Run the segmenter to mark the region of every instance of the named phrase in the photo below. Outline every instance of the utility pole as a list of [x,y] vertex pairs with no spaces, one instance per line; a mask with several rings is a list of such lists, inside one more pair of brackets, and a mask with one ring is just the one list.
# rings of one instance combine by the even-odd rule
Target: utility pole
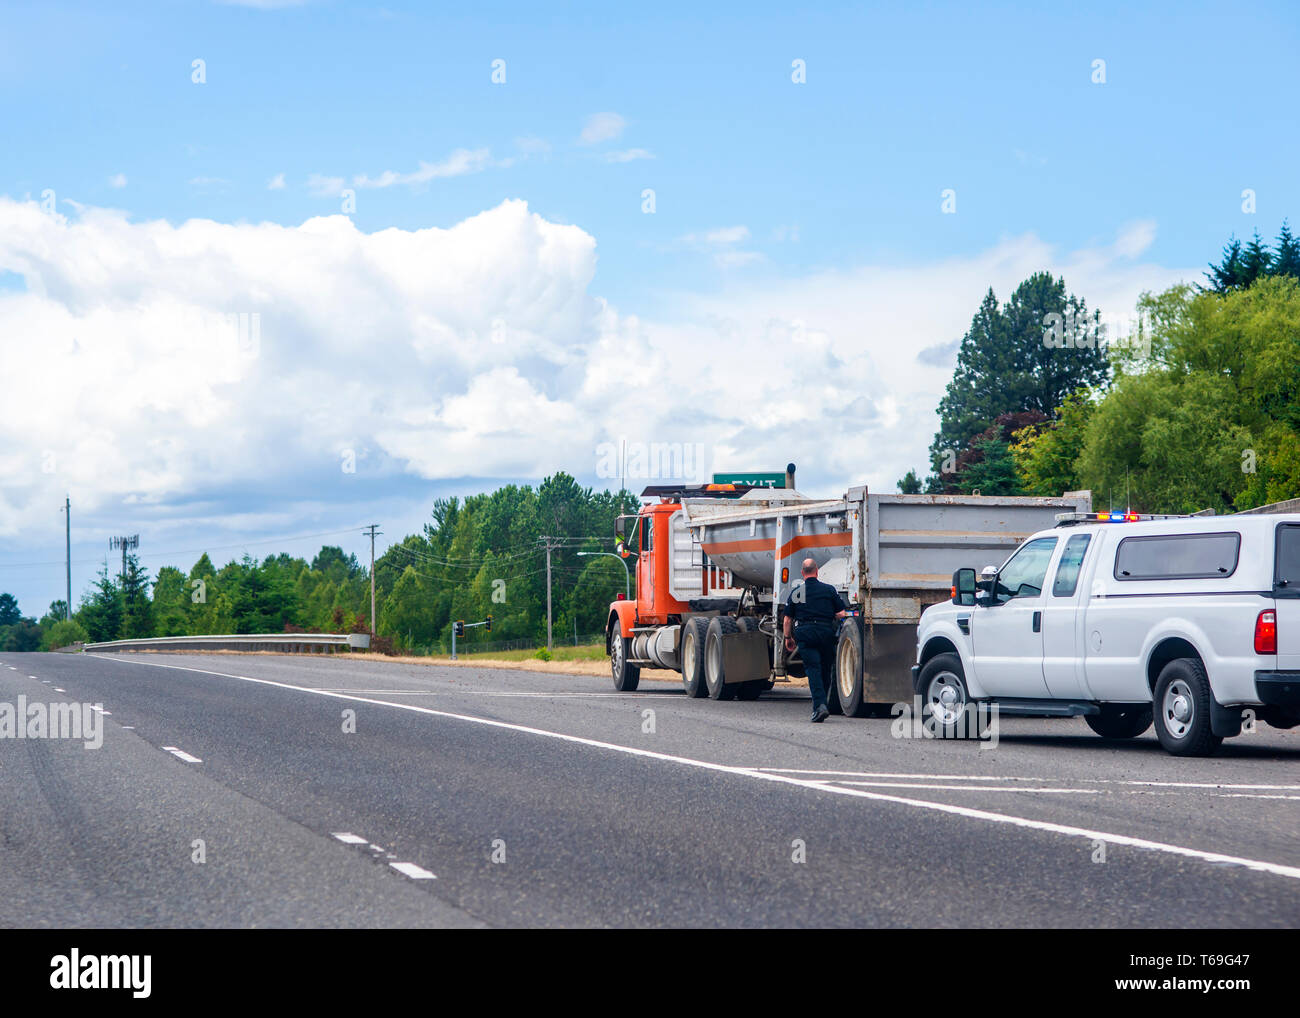
[[370,631],[373,636],[376,632],[375,625],[376,621],[375,617],[376,613],[375,605],[374,546],[376,533],[383,534],[377,531],[378,524],[371,523],[362,533],[369,533],[371,550],[370,559],[370,599],[371,603],[370,618]]
[[69,621],[71,617],[71,579],[70,556],[70,496],[65,498],[66,545],[66,569],[67,595],[65,617]]
[[551,555],[552,548],[551,537],[544,535],[546,556],[547,611],[547,651],[553,650],[552,631],[552,588]]

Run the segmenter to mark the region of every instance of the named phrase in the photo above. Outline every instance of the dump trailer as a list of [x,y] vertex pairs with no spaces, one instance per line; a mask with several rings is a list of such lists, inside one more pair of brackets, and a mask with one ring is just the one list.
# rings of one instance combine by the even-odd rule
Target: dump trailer
[[858,717],[887,712],[892,703],[910,699],[917,627],[923,608],[951,597],[953,572],[973,561],[1000,563],[1030,534],[1053,525],[1058,513],[1091,511],[1091,493],[1074,491],[1059,498],[871,493],[866,486],[853,487],[841,498],[815,500],[796,491],[791,463],[783,490],[739,485],[684,485],[646,488],[642,497],[651,500],[634,516],[620,517],[615,529],[620,553],[637,561],[634,599],[612,602],[605,631],[615,689],[635,691],[643,668],[678,671],[688,697],[756,699],[779,682],[805,675],[798,653],[788,653],[781,638],[785,603],[807,557],[818,563],[820,579],[838,588],[853,613],[841,626],[828,698],[832,710]]

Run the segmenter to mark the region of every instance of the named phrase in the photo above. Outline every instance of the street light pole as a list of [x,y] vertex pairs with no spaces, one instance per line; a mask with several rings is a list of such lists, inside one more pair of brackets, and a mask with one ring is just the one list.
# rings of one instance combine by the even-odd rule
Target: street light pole
[[630,570],[625,559],[621,556],[615,553],[609,552],[592,552],[580,551],[576,553],[579,557],[594,556],[607,556],[616,558],[623,566],[625,570],[625,598],[630,600]]

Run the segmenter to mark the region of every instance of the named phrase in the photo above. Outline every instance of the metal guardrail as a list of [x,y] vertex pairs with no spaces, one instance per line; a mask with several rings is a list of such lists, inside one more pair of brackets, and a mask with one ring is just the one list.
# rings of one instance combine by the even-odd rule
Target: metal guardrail
[[287,653],[332,653],[338,650],[368,649],[370,645],[370,634],[281,633],[277,634],[245,634],[180,636],[122,640],[84,644],[82,651],[154,650],[158,651],[196,649],[219,650],[272,650]]

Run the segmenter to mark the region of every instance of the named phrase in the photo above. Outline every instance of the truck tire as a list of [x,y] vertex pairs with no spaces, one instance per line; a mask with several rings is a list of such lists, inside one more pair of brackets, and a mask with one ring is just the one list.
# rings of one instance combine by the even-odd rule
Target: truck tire
[[940,654],[933,658],[922,667],[916,685],[916,692],[920,696],[924,722],[926,716],[934,716],[936,733],[945,738],[958,738],[966,734],[967,726],[962,723],[966,707],[970,702],[960,658],[955,654]]
[[610,657],[614,688],[621,692],[633,692],[639,687],[640,668],[628,663],[631,645],[631,640],[623,638],[616,628],[610,635]]
[[863,648],[862,632],[854,619],[847,619],[840,628],[835,657],[835,682],[840,706],[845,716],[855,718],[866,717],[870,708],[864,703]]
[[694,616],[689,619],[683,628],[680,658],[684,691],[688,698],[701,698],[708,694],[704,676],[704,654],[708,620],[702,617]]
[[705,680],[709,698],[716,700],[730,700],[735,698],[739,687],[735,684],[727,687],[725,680],[723,645],[723,636],[741,632],[735,619],[725,616],[719,616],[709,620],[705,644]]
[[1198,658],[1182,658],[1168,662],[1161,671],[1155,686],[1153,709],[1156,733],[1161,744],[1169,753],[1179,756],[1208,756],[1213,754],[1223,739],[1213,734],[1211,726],[1212,694],[1204,666]]
[[1101,714],[1084,716],[1085,723],[1098,735],[1109,740],[1119,740],[1135,738],[1143,734],[1152,725],[1153,713],[1150,705],[1118,704],[1102,705]]

